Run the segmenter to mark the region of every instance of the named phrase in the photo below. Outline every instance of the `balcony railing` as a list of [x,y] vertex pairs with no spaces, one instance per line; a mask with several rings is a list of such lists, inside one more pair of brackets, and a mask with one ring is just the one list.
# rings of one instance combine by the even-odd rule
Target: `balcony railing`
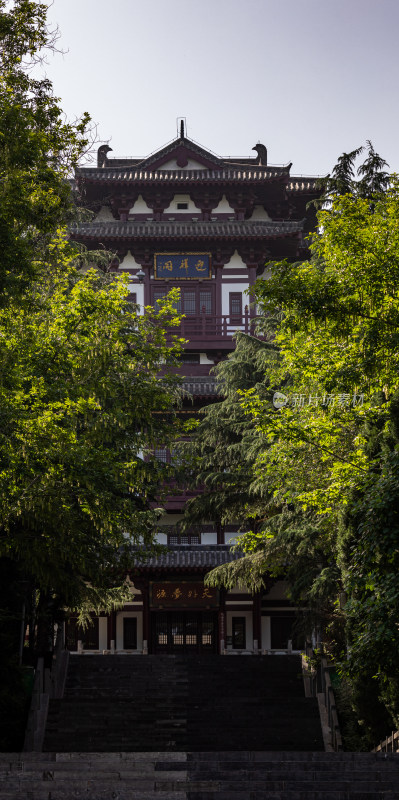
[[204,313],[195,316],[188,315],[182,318],[180,326],[170,330],[173,334],[178,335],[188,340],[188,347],[193,343],[202,343],[210,348],[228,344],[232,345],[234,335],[237,331],[241,331],[245,333],[253,333],[257,321],[255,317],[250,317],[248,309],[242,315],[212,315]]

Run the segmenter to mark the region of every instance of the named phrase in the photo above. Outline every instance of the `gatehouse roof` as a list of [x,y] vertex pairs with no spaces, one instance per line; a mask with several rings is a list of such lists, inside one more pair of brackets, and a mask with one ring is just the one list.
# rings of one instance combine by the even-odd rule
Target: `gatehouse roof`
[[209,569],[240,559],[243,554],[239,552],[232,552],[230,545],[169,545],[167,551],[145,558],[138,557],[135,565],[141,569],[152,569],[157,568],[170,569],[183,568],[184,570],[191,569]]

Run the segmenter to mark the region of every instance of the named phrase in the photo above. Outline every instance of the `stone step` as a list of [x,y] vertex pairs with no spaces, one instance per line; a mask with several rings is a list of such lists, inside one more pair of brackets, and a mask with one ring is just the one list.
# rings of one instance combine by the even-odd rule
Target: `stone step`
[[276,765],[288,766],[293,764],[309,768],[321,769],[324,764],[324,768],[341,769],[345,764],[349,769],[353,764],[362,769],[369,767],[385,769],[388,767],[399,770],[399,755],[390,753],[348,752],[329,753],[323,752],[305,752],[301,751],[289,753],[285,752],[221,751],[204,751],[200,753],[183,752],[179,753],[161,752],[120,752],[116,755],[105,752],[97,752],[83,753],[72,751],[64,753],[53,752],[49,753],[36,752],[22,753],[0,753],[0,766],[8,765],[22,769],[19,765],[25,765],[34,768],[36,763],[40,769],[43,764],[62,765],[62,769],[66,763],[74,763],[85,768],[88,764],[100,769],[102,765],[114,764],[116,762],[121,765],[126,764],[163,763],[167,764],[175,762],[185,763],[189,762],[199,769],[204,761],[208,764],[245,765],[261,766],[265,764],[272,769]]
[[44,750],[69,751],[72,743],[77,750],[133,750],[144,751],[168,750],[218,751],[222,741],[229,750],[282,750],[322,750],[323,746],[317,701],[304,697],[299,656],[250,658],[246,657],[224,658],[213,656],[180,658],[164,656],[131,657],[116,656],[74,656],[70,658],[66,691],[63,700],[50,700]]
[[298,753],[241,752],[198,753],[102,753],[0,754],[0,796],[2,800],[109,800],[243,800],[323,800],[399,800],[399,756],[362,753]]

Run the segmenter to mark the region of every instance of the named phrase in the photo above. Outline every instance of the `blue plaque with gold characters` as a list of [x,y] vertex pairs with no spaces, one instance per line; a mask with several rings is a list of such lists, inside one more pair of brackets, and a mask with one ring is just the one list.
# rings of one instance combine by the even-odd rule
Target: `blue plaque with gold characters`
[[209,279],[212,277],[211,270],[211,253],[156,253],[154,256],[154,278],[160,280],[170,279],[175,280],[188,280]]

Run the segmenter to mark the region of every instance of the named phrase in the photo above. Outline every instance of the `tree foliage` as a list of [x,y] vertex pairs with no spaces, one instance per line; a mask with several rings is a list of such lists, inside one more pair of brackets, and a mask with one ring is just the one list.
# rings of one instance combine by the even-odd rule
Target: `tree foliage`
[[67,223],[75,213],[70,184],[67,179],[72,176],[74,168],[88,147],[88,126],[91,119],[87,113],[73,125],[65,121],[58,99],[53,95],[51,83],[46,78],[35,78],[32,69],[37,60],[52,44],[53,38],[46,24],[46,5],[28,0],[16,0],[11,4],[1,0],[0,6],[0,235],[2,246],[0,265],[0,297],[3,304],[7,302],[9,296],[23,291],[41,270],[40,255],[50,244],[57,228]]
[[[260,372],[251,385],[239,378],[240,340],[230,362],[230,370],[237,362],[236,413],[251,442],[250,487],[257,490],[257,526],[248,518],[240,544],[245,558],[213,571],[207,578],[212,584],[232,586],[237,581],[254,590],[261,585],[264,571],[285,572],[290,584],[291,598],[308,609],[308,632],[318,623],[331,653],[340,660],[342,672],[350,678],[352,697],[370,744],[392,721],[399,722],[399,695],[395,657],[399,647],[397,622],[399,589],[398,575],[397,484],[398,414],[397,410],[399,305],[399,182],[384,171],[386,164],[369,142],[365,160],[355,173],[355,163],[363,148],[343,155],[324,185],[323,207],[318,211],[318,229],[310,241],[311,257],[308,262],[271,264],[271,279],[256,282],[256,300],[265,320],[280,316],[274,340],[274,357],[263,361]],[[223,436],[230,431],[232,413],[225,416],[216,408],[206,410],[207,418],[221,422],[213,430],[218,437],[218,452],[223,453]],[[226,435],[225,471],[231,466],[230,484],[234,487],[234,471],[239,485],[241,464],[245,464],[244,447],[236,461],[229,457],[229,439]],[[207,427],[201,427],[200,461],[209,443]],[[273,403],[274,392],[280,392],[280,401]]]
[[373,687],[376,700],[382,700],[397,724],[399,717],[399,697],[393,656],[399,645],[396,618],[399,587],[396,559],[398,536],[396,521],[397,490],[396,481],[396,393],[398,385],[399,184],[394,176],[388,188],[386,178],[378,174],[384,164],[370,147],[368,158],[360,169],[360,181],[351,194],[331,194],[329,206],[318,213],[319,231],[311,242],[311,262],[295,265],[275,264],[272,279],[257,286],[257,298],[264,303],[265,314],[277,304],[285,315],[276,337],[282,359],[271,377],[277,387],[284,379],[289,402],[274,414],[272,426],[265,415],[265,403],[248,394],[244,404],[264,436],[268,430],[270,447],[258,461],[258,467],[288,500],[317,515],[331,531],[331,559],[338,569],[335,598],[340,590],[345,592],[348,600],[343,612],[348,649],[344,656],[345,641],[341,641],[343,670],[351,677],[359,714],[364,720],[371,737],[376,734],[375,720],[367,716],[366,693]]
[[222,528],[227,524],[238,521],[245,526],[250,517],[254,526],[258,526],[260,516],[264,515],[267,492],[262,484],[257,485],[253,467],[259,452],[259,441],[254,435],[254,424],[242,407],[242,391],[254,387],[261,397],[267,391],[266,365],[275,355],[276,349],[273,344],[245,334],[237,334],[237,347],[229,358],[221,362],[215,370],[219,395],[219,401],[203,408],[188,442],[182,448],[185,455],[184,473],[191,472],[193,488],[200,488],[200,493],[187,503],[186,514],[187,524],[191,525],[204,520],[213,521],[217,527]]
[[167,331],[176,321],[172,297],[142,316],[127,301],[128,289],[123,280],[108,270],[112,254],[87,253],[68,239],[67,225],[77,214],[69,178],[88,147],[88,114],[75,124],[66,122],[49,80],[36,78],[32,68],[53,41],[46,24],[46,5],[27,0],[0,1],[1,72],[0,85],[0,232],[2,248],[0,263],[0,556],[16,564],[34,604],[81,606],[89,600],[98,607],[115,601],[122,567],[127,565],[132,544],[152,548],[160,474],[153,450],[155,443],[173,438],[175,432],[174,409],[178,400],[177,380],[168,373],[168,365],[173,364],[180,345]]
[[174,377],[159,378],[160,363],[173,360],[173,349],[166,341],[164,322],[168,305],[155,314],[149,308],[143,317],[126,304],[127,288],[117,279],[105,279],[93,270],[80,275],[72,263],[68,269],[62,243],[55,256],[56,273],[62,263],[62,274],[54,274],[49,263],[38,288],[38,280],[31,286],[35,294],[31,306],[9,303],[0,313],[0,355],[2,380],[0,385],[1,441],[0,501],[1,505],[1,552],[22,562],[42,588],[57,588],[69,604],[76,598],[76,589],[83,580],[97,585],[119,558],[118,548],[127,549],[127,542],[151,546],[156,516],[150,505],[155,502],[160,480],[158,463],[151,454],[156,442],[173,437],[173,403],[179,401]]

